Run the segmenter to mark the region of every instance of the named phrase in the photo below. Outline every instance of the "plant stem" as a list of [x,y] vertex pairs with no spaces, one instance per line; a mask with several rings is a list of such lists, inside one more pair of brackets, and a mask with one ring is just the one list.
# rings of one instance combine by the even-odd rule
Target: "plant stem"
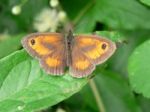
[[81,11],[78,15],[73,21],[74,26],[76,23],[77,25],[77,23],[86,12],[93,6],[94,2],[94,1],[90,2],[81,10]]
[[98,90],[95,83],[93,79],[92,78],[89,82],[89,84],[91,88],[95,98],[99,111],[100,112],[106,112],[103,104],[102,101],[100,94],[98,91]]

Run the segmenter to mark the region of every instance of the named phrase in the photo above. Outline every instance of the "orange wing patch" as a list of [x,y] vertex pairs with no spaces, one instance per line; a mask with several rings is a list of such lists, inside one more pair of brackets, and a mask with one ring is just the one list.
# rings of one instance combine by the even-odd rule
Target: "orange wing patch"
[[83,71],[89,68],[90,64],[91,64],[89,60],[88,60],[86,56],[83,55],[85,54],[81,54],[83,53],[79,50],[78,46],[73,46],[72,53],[72,63],[71,61],[72,66],[71,64],[72,68],[73,68],[77,70]]
[[59,46],[60,48],[60,45],[64,44],[64,39],[62,35],[58,33],[37,33],[29,35],[27,37],[22,40],[23,47],[26,48],[26,49],[31,55],[39,57],[48,55],[50,54],[57,49],[57,51]]
[[100,40],[93,37],[94,38],[90,38],[87,36],[88,37],[84,36],[80,36],[82,37],[77,38],[78,44],[77,42],[78,46],[82,49],[83,48],[89,48],[87,47],[91,48],[85,51],[84,52],[85,55],[89,58],[94,60],[98,58],[107,51],[108,51],[109,47],[109,44],[103,41],[100,41]]
[[91,60],[87,60],[89,59],[80,51],[78,47],[74,45],[73,47],[72,54],[72,62],[70,68],[71,75],[74,77],[79,77],[77,78],[82,77],[84,77],[88,75],[93,71],[95,67],[94,66],[90,61]]
[[[104,42],[95,41],[95,48],[92,49],[92,50],[85,52],[86,56],[87,56],[92,59],[97,59],[98,58],[108,50],[108,47],[107,47],[104,49],[102,49],[102,44],[103,46]],[[106,46],[109,46],[107,45],[109,44],[105,43]]]
[[[29,39],[28,43],[29,45],[35,52],[38,53],[39,55],[46,55],[52,52],[53,52],[48,49],[48,48],[45,47],[45,46],[42,44],[42,42],[43,41],[42,38],[34,38],[34,39],[31,38],[31,39]],[[34,43],[31,42],[34,41]],[[35,43],[35,44],[34,44]]]
[[84,70],[88,68],[90,64],[88,60],[79,60],[75,62],[74,63],[74,67],[80,70]]
[[57,42],[63,39],[58,36],[45,36],[42,40],[48,43],[52,43]]
[[55,67],[60,66],[62,62],[60,61],[62,60],[56,59],[58,58],[48,57],[45,61],[48,66],[51,67]]
[[89,45],[87,46],[92,45],[95,43],[90,39],[92,38],[85,38],[81,37],[83,38],[79,37],[80,38],[79,41],[80,46],[83,47]]

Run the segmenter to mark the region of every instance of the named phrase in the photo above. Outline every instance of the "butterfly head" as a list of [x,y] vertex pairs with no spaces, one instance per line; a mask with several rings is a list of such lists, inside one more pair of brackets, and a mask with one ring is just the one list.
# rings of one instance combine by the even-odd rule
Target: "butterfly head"
[[74,37],[72,31],[70,29],[68,34],[67,37],[68,42],[71,42]]

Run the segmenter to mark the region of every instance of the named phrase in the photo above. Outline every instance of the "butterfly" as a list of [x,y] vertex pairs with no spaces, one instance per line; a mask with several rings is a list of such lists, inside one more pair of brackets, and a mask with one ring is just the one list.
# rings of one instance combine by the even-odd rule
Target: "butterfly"
[[86,77],[92,73],[95,68],[96,65],[101,64],[107,60],[115,51],[116,47],[115,43],[105,38],[95,35],[75,35],[70,31],[67,36],[62,35],[64,34],[58,33],[35,33],[28,35],[24,38],[22,40],[22,45],[31,56],[36,57],[39,61],[41,66],[45,71],[47,73],[53,75],[63,75],[65,71],[65,68],[68,67],[71,76],[78,78]]

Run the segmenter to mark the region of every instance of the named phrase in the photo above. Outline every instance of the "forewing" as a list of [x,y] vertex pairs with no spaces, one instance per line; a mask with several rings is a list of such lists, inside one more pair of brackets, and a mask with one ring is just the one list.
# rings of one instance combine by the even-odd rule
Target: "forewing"
[[43,57],[43,56],[51,54],[53,51],[57,51],[55,50],[57,49],[59,45],[64,43],[64,39],[62,35],[58,33],[33,33],[35,34],[31,34],[23,38],[22,43],[23,47],[27,50],[27,53],[28,51],[30,55],[37,57]]
[[36,34],[32,34],[24,38],[22,41],[23,46],[29,53],[31,55],[38,58],[43,69],[48,73],[54,75],[60,75],[64,73],[64,68],[66,65],[66,54],[65,41],[64,36],[58,33],[34,33]]
[[78,45],[78,47],[87,58],[94,64],[100,64],[104,62],[115,52],[116,48],[115,42],[114,44],[112,41],[111,41],[107,39],[100,37],[96,35],[80,35],[75,37],[75,41],[74,42],[77,47]]
[[70,72],[73,77],[79,78],[89,76],[87,75],[91,74],[95,67],[90,61],[82,52],[78,47],[79,46],[73,45],[72,50],[72,54],[71,52],[72,58],[72,59],[70,67]]

